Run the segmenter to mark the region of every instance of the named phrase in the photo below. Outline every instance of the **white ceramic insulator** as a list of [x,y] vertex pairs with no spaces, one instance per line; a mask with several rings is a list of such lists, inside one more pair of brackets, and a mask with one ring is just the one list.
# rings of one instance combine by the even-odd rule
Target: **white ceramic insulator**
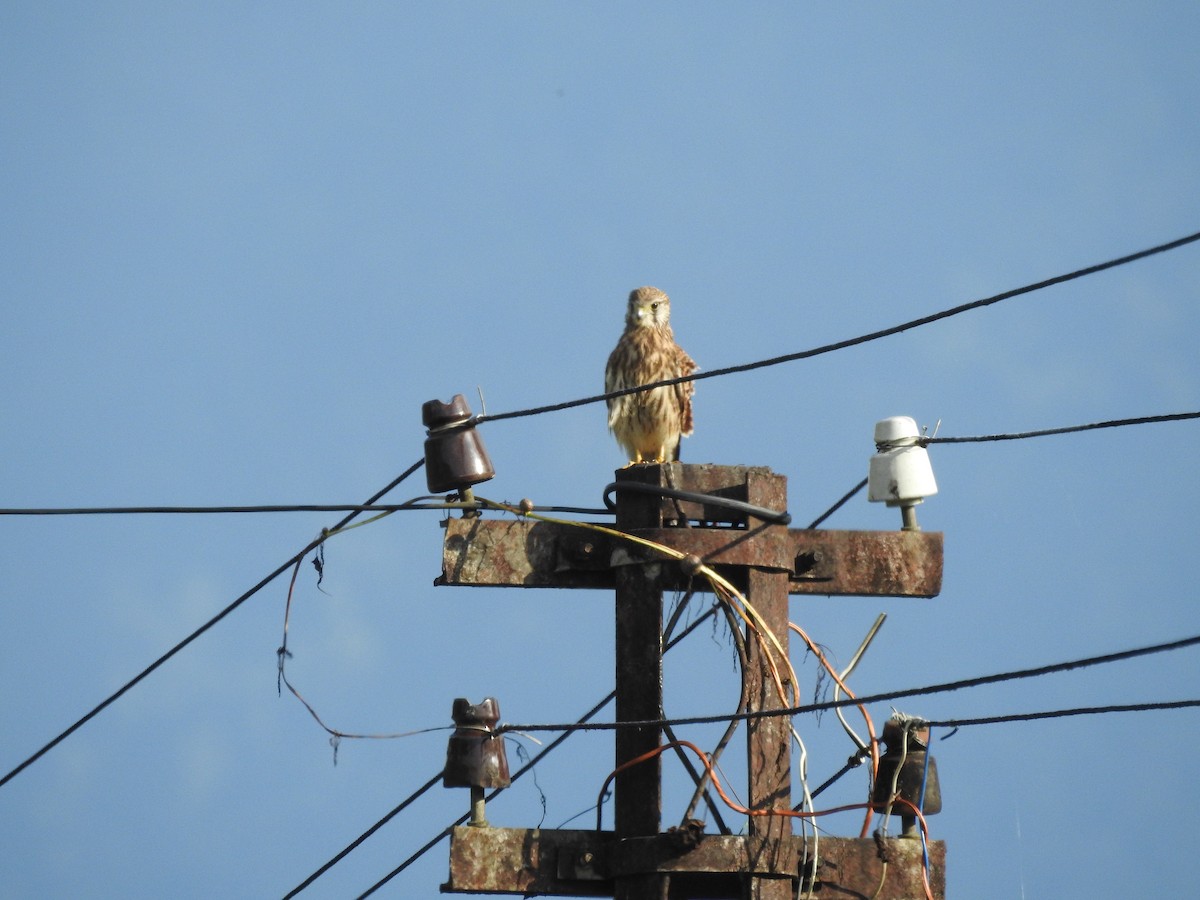
[[879,450],[870,460],[868,480],[868,499],[873,502],[885,502],[890,506],[913,505],[938,492],[927,450],[918,444],[920,433],[914,419],[899,415],[879,421],[875,427],[875,440]]

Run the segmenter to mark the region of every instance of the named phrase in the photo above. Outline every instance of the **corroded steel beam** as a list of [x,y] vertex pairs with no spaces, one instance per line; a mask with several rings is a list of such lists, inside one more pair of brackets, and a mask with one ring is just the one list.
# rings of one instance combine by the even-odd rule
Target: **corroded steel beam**
[[794,564],[789,586],[789,593],[838,595],[843,596],[887,596],[934,597],[941,592],[944,555],[941,532],[797,530],[791,532]]
[[[554,830],[464,827],[455,828],[451,837],[449,881],[441,888],[446,893],[546,894],[564,896],[613,896],[614,877],[656,872],[670,876],[672,889],[687,886],[686,897],[740,897],[745,878],[753,873],[770,874],[757,866],[749,837],[705,834],[696,842],[681,842],[677,832],[619,842],[613,833],[590,830]],[[816,896],[843,897],[876,897],[880,900],[922,900],[926,896],[922,882],[923,857],[920,840],[891,838],[880,841],[824,836],[820,839],[815,886]],[[944,898],[946,849],[942,841],[930,841],[930,887],[935,898]],[[785,838],[783,854],[794,872],[805,857],[804,839],[800,836]],[[881,853],[889,862],[885,875]]]
[[[711,561],[720,572],[736,565],[788,570],[788,593],[848,596],[934,597],[941,591],[943,560],[943,534],[935,532],[815,530],[751,529],[658,528],[634,530],[635,534]],[[576,526],[521,519],[491,519],[479,517],[447,519],[443,548],[442,574],[434,582],[441,585],[615,589],[614,567],[662,560],[660,553],[613,536]],[[687,579],[674,563],[661,565],[658,577],[663,591],[684,588]]]

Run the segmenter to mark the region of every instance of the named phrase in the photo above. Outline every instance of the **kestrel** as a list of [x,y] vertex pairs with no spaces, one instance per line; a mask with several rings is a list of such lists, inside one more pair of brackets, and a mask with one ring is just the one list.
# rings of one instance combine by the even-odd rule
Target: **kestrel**
[[[696,364],[675,341],[669,322],[670,302],[668,295],[655,287],[645,286],[632,291],[629,297],[624,331],[608,360],[605,373],[605,392],[609,392],[689,375],[697,370]],[[694,383],[690,381],[608,399],[608,424],[617,441],[629,456],[630,464],[645,462],[668,462],[678,460],[680,439],[693,431],[692,396],[694,392]]]

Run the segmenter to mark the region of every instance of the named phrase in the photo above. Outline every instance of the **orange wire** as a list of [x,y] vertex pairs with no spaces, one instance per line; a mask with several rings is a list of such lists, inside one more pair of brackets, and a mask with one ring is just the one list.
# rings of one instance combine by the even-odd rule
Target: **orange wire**
[[[789,628],[794,631],[800,636],[834,680],[837,685],[844,691],[849,699],[856,699],[856,695],[848,687],[841,678],[838,672],[832,667],[821,650],[803,629],[795,623],[789,621]],[[872,721],[864,704],[856,704],[863,716],[869,735],[869,746],[872,766],[871,781],[873,785],[878,776],[879,760],[878,742]],[[860,838],[866,838],[874,811],[868,810],[863,826],[860,832]]]
[[[691,750],[705,767],[717,792],[727,806],[739,813],[751,816],[762,816],[779,815],[800,818],[809,818],[868,807],[872,811],[882,811],[887,805],[882,803],[855,803],[814,811],[798,811],[788,808],[750,809],[731,799],[726,793],[708,754],[688,740],[677,740],[662,744],[620,765],[607,776],[601,788],[600,797],[604,795],[612,781],[619,773],[653,758],[672,748],[681,747]],[[897,795],[892,801],[910,807],[928,838],[928,830],[925,818],[917,806]]]
[[[709,755],[690,741],[680,740],[662,744],[620,765],[606,777],[599,794],[602,799],[612,781],[620,772],[647,761],[672,748],[681,747],[691,750],[704,766],[719,796],[733,811],[750,816],[762,816],[779,815],[797,818],[810,818],[864,808],[868,810],[868,823],[873,812],[883,812],[889,804],[858,803],[807,812],[788,809],[750,809],[732,800],[726,793]],[[926,843],[929,839],[928,824],[921,810],[913,803],[897,794],[890,801],[890,805],[900,804],[909,808],[918,821]],[[926,869],[922,865],[922,880],[927,900],[934,900]],[[597,808],[597,831],[600,831],[600,799]]]
[[[891,804],[901,804],[910,808],[920,825],[925,844],[928,845],[929,839],[928,824],[921,810],[913,803],[897,794],[891,799]],[[921,869],[923,886],[928,900],[934,900],[926,866],[922,864]],[[878,804],[881,811],[887,804]]]
[[[679,740],[665,743],[621,764],[606,777],[599,794],[602,799],[612,781],[620,772],[647,761],[674,747],[682,747],[692,751],[704,766],[719,796],[734,811],[750,816],[763,816],[778,815],[799,818],[810,818],[864,808],[871,814],[884,811],[889,804],[857,803],[820,810],[806,811],[796,811],[789,808],[775,809],[750,809],[732,800],[726,793],[708,754],[690,741]],[[926,843],[929,839],[928,824],[921,810],[909,800],[897,795],[890,800],[892,805],[901,804],[909,808],[918,821]],[[926,869],[922,865],[922,880],[927,900],[934,900]],[[597,831],[600,831],[600,800],[597,801]]]

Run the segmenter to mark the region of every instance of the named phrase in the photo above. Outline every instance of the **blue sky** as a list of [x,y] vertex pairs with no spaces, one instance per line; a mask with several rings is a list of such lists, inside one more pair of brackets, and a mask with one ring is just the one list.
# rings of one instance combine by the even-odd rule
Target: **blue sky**
[[[1199,9],[1188,3],[1010,5],[640,4],[9,4],[0,9],[0,398],[2,507],[361,502],[422,455],[421,403],[461,392],[493,413],[597,394],[630,288],[653,283],[671,294],[677,339],[708,370],[841,340],[1192,233],[1200,229]],[[0,790],[0,897],[282,896],[441,768],[446,734],[341,744],[336,767],[325,734],[274,679],[287,588],[280,578]],[[1023,668],[1190,636],[1200,628],[1190,573],[1197,539],[1194,421],[1016,442],[932,447],[940,492],[919,510],[923,527],[946,533],[945,589],[937,600],[796,598],[792,617],[845,661],[880,611],[890,617],[851,683],[865,694]],[[873,343],[802,362],[700,382],[684,461],[768,466],[789,478],[789,507],[799,522],[816,516],[865,475],[875,420],[902,413],[957,437],[1200,409],[1196,245]],[[345,731],[396,732],[448,724],[453,698],[495,695],[511,722],[573,720],[612,687],[612,597],[603,593],[432,588],[441,561],[437,513],[406,513],[331,540],[322,594],[306,563],[291,612],[289,677],[330,723]],[[337,516],[307,513],[248,516],[0,518],[0,773],[11,769],[306,544]],[[936,747],[945,807],[929,824],[948,844],[951,893],[971,897],[1127,896],[1131,878],[1148,893],[1181,897],[1192,888],[1187,822],[1197,787],[1184,751],[1195,712],[1159,712],[964,729]],[[595,507],[622,458],[596,405],[481,427],[498,474],[481,495]],[[1200,697],[1195,650],[1051,677],[905,701],[903,710],[934,719]],[[554,827],[589,806],[612,764],[609,736],[577,736],[489,809],[495,825],[533,827]],[[364,891],[466,809],[466,793],[437,787],[301,895],[338,898]],[[725,713],[736,701],[729,642],[701,631],[667,660],[667,712]],[[798,719],[814,784],[838,769],[852,748],[832,717]],[[381,896],[434,897],[447,869],[444,843],[386,886]],[[859,497],[826,524],[833,528],[895,529],[899,515]],[[683,811],[682,776],[668,763],[665,823]],[[860,799],[861,778],[828,791],[830,805]],[[856,834],[854,815],[826,820],[830,834]],[[817,667],[797,651],[802,686],[811,693]],[[387,499],[425,493],[418,474]]]

